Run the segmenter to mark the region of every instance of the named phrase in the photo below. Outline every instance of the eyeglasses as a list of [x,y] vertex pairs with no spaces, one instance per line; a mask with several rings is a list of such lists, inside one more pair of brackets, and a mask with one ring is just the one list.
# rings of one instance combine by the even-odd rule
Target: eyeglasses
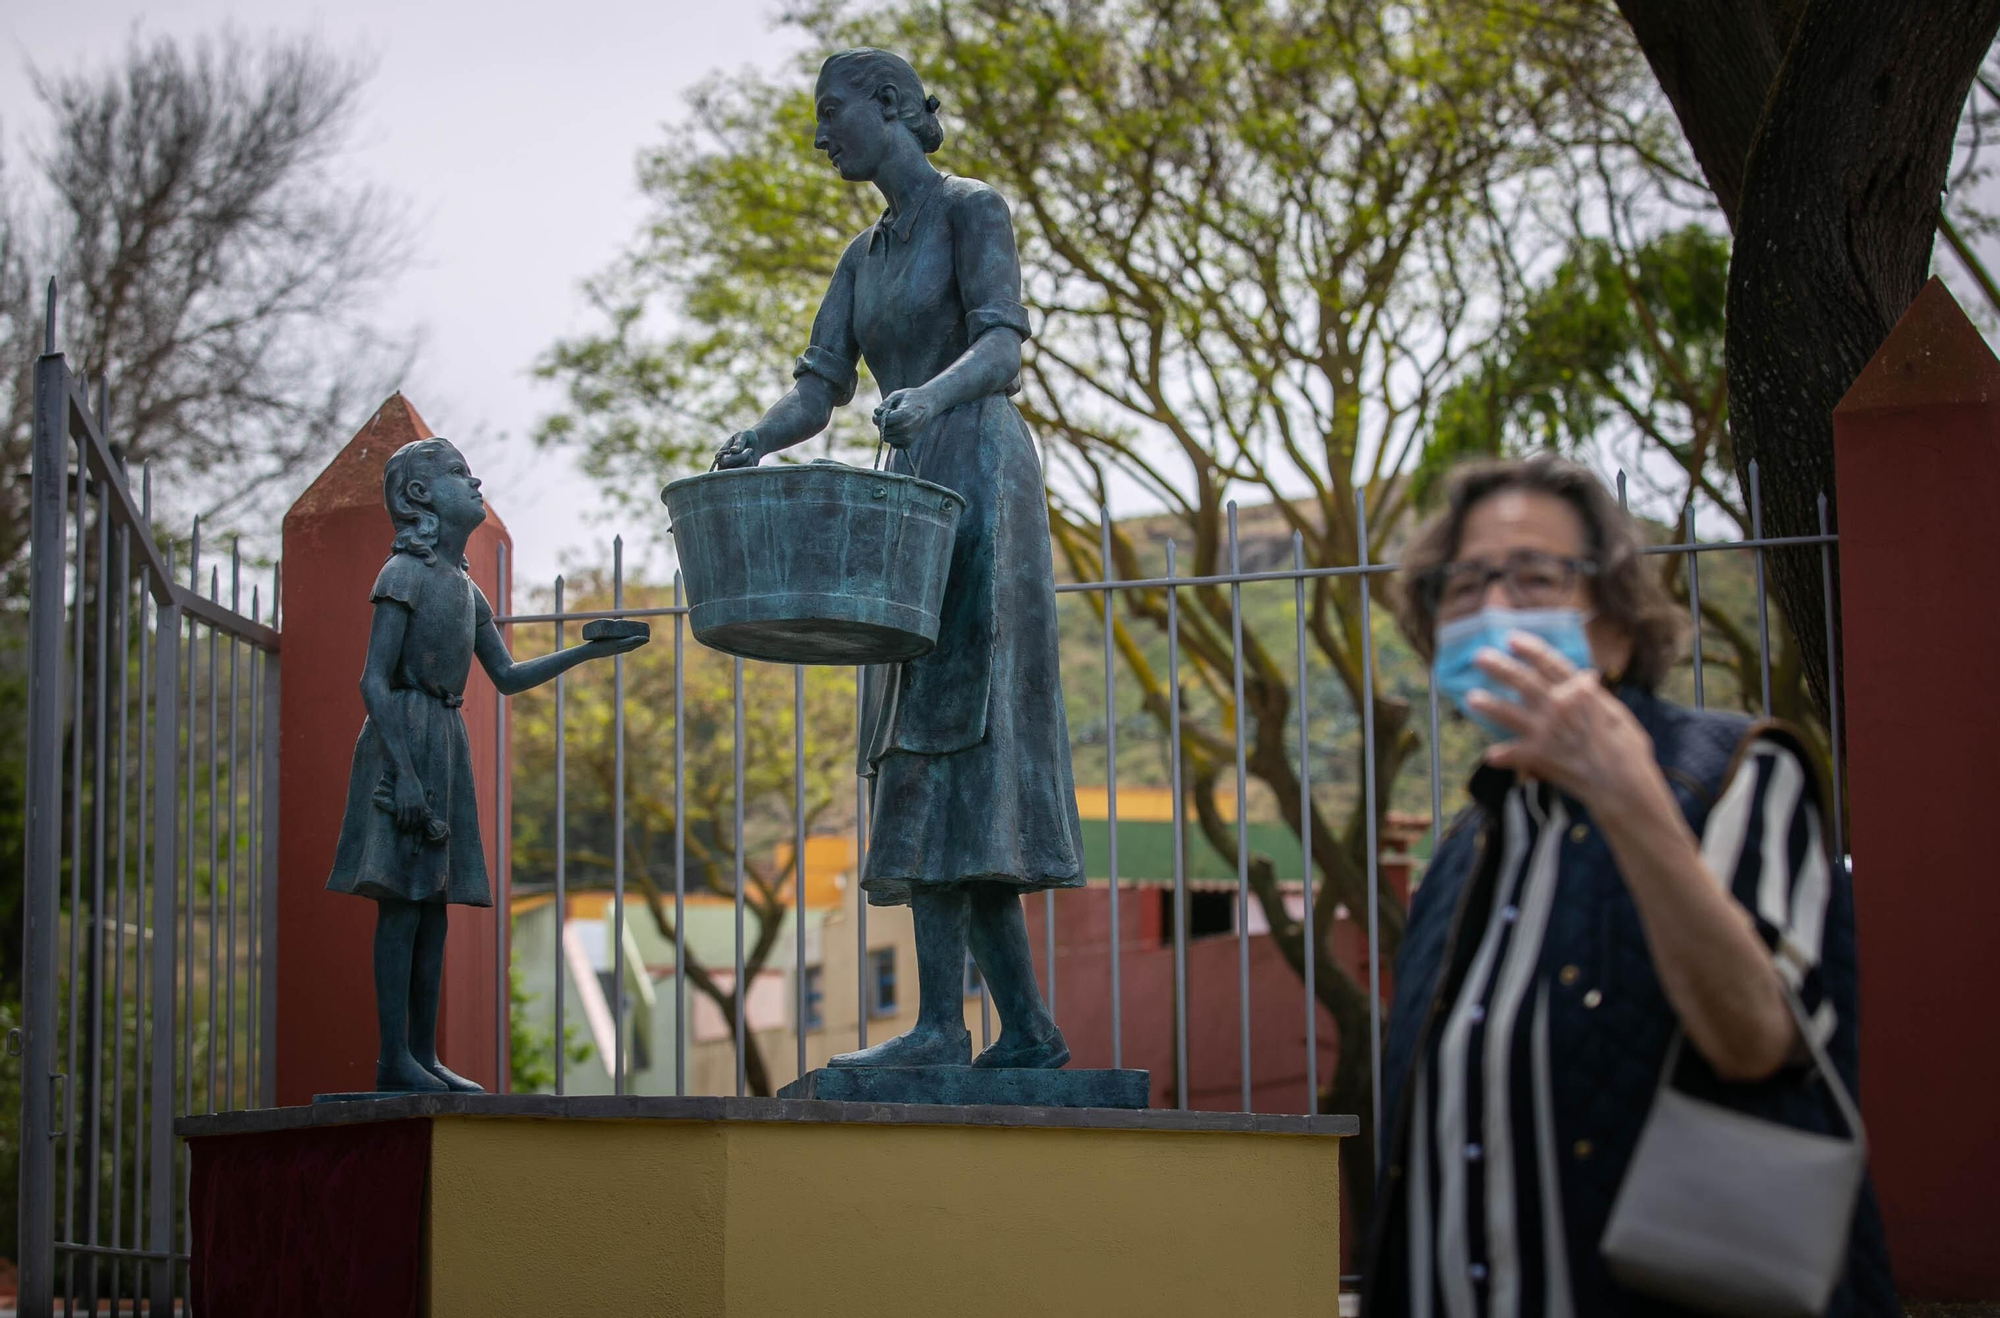
[[1441,620],[1476,612],[1494,580],[1501,581],[1509,602],[1516,608],[1539,608],[1559,606],[1567,601],[1579,578],[1595,577],[1599,567],[1594,560],[1523,550],[1510,553],[1498,567],[1482,561],[1451,563],[1429,569],[1419,577],[1419,588],[1432,613]]

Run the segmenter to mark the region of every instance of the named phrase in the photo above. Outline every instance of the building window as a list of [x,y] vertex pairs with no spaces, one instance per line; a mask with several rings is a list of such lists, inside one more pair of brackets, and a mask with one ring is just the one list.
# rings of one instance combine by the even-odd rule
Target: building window
[[974,957],[968,952],[965,962],[964,973],[963,995],[968,998],[976,998],[982,995],[984,987],[983,980]]
[[871,951],[868,958],[869,1010],[871,1017],[892,1017],[897,1011],[897,992],[895,951],[893,947]]
[[822,966],[806,966],[803,971],[803,1029],[815,1030],[823,1027],[823,977]]
[[[1234,890],[1189,890],[1186,895],[1187,915],[1186,936],[1190,939],[1235,933],[1237,894]],[[1170,945],[1174,938],[1174,891],[1168,886],[1159,893],[1161,923],[1160,940],[1162,945]]]

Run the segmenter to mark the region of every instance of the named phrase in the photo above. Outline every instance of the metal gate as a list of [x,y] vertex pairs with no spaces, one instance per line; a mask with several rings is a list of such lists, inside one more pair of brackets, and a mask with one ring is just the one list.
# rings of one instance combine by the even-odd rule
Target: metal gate
[[8,1042],[21,1055],[20,1314],[95,1312],[188,1312],[188,1170],[172,1131],[176,1116],[269,1104],[274,1085],[278,631],[262,622],[261,592],[252,586],[246,616],[242,556],[233,548],[227,565],[203,563],[197,523],[183,585],[175,583],[175,545],[152,529],[151,479],[141,473],[137,497],[113,432],[110,392],[100,379],[94,402],[56,346],[56,286],[50,282],[43,354],[35,361],[31,486],[24,979],[21,1036]]

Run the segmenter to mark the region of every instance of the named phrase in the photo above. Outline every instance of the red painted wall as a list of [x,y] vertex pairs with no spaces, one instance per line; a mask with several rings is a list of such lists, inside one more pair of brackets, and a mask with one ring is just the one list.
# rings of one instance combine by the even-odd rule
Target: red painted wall
[[[432,433],[400,393],[387,401],[290,509],[283,522],[284,618],[281,685],[276,1078],[279,1105],[308,1103],[315,1093],[371,1090],[377,1045],[371,963],[374,902],[324,890],[339,829],[353,749],[365,716],[359,690],[372,609],[368,596],[394,536],[382,501],[381,468],[398,446]],[[439,1032],[440,1056],[454,1070],[494,1090],[505,1072],[496,1053],[495,912],[461,906],[451,908]],[[497,894],[505,890],[507,867],[499,848],[508,820],[495,821],[495,692],[475,663],[464,704],[484,843]],[[492,511],[467,548],[474,578],[500,613],[509,609],[507,591],[497,579],[496,547],[512,545],[505,527]]]
[[2000,785],[2000,559],[1993,528],[2000,513],[2000,364],[1938,280],[1927,286],[1835,412],[1847,756],[1860,964],[1861,1100],[1899,1288],[1908,1299],[2000,1299],[2000,1125],[1993,1118],[2000,1087],[2000,960],[1992,950],[2000,924],[2000,866],[1988,831]]
[[[1158,1107],[1175,1106],[1173,950],[1165,887],[1121,887],[1119,912],[1121,1064],[1151,1071],[1151,1103]],[[1088,889],[1056,893],[1057,975],[1056,1014],[1077,1067],[1111,1067],[1110,906],[1108,887],[1094,882]],[[1199,1110],[1241,1110],[1238,953],[1234,933],[1190,939],[1187,956],[1189,1106]],[[1309,1112],[1305,1045],[1304,983],[1268,935],[1250,937],[1251,1093],[1255,1112]],[[1365,918],[1335,919],[1327,943],[1334,961],[1365,987],[1368,975]],[[1316,1055],[1319,1088],[1330,1084],[1339,1046],[1337,1030],[1325,1007],[1316,1005]],[[1388,888],[1406,901],[1411,862],[1400,850],[1408,836],[1386,842],[1380,870]],[[1045,898],[1031,895],[1024,903],[1032,954],[1045,986]],[[1385,962],[1380,979],[1385,1006],[1393,990],[1392,966]]]

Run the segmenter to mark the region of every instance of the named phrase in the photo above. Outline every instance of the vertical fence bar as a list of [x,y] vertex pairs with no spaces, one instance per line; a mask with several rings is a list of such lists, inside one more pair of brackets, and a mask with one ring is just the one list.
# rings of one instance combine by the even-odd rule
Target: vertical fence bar
[[49,282],[46,351],[35,363],[30,478],[30,602],[26,728],[24,923],[22,1014],[24,1049],[21,1061],[20,1196],[18,1299],[21,1313],[47,1313],[54,1303],[55,1177],[55,1040],[59,991],[56,930],[61,918],[62,702],[68,488],[64,470],[63,423],[67,389],[65,363],[54,352],[55,285]]
[[1697,709],[1705,708],[1704,681],[1704,665],[1702,647],[1702,620],[1700,594],[1699,543],[1691,511],[1688,519],[1687,542],[1691,548],[1687,551],[1687,563],[1689,594],[1691,653],[1694,704]]
[[[229,660],[229,715],[227,888],[225,954],[223,1075],[226,1109],[235,1107],[234,1050],[237,1023],[235,1014],[237,902],[238,896],[237,852],[239,773],[238,729],[240,698],[238,659],[241,646],[233,634],[227,641]],[[240,539],[232,539],[231,613],[240,614],[241,563]]]
[[[276,1051],[277,1047],[278,863],[281,824],[279,787],[280,759],[280,704],[283,662],[280,651],[262,655],[259,679],[262,705],[258,836],[261,853],[258,880],[258,982],[259,1090],[264,1106],[275,1106]],[[269,623],[275,628],[279,625],[282,585],[281,568],[274,568],[272,608]]]
[[747,986],[745,982],[744,821],[745,774],[743,660],[737,657],[733,662],[733,735],[732,758],[733,788],[733,861],[734,969],[733,991],[734,1005],[735,1091],[738,1098],[746,1093],[746,1064],[745,1049]]
[[794,665],[794,901],[793,908],[795,973],[796,1075],[802,1078],[806,1072],[805,964],[806,842],[804,760],[805,728],[804,705],[805,675],[803,666]]
[[[1823,587],[1823,605],[1825,620],[1825,641],[1828,660],[1828,718],[1832,798],[1830,808],[1832,836],[1836,861],[1845,870],[1847,862],[1844,843],[1840,679],[1840,658],[1835,635],[1835,608],[1831,543],[1823,540],[1820,547]],[[1819,533],[1823,537],[1829,536],[1828,497],[1822,492],[1817,497]]]
[[1295,531],[1292,537],[1296,666],[1296,697],[1298,712],[1302,913],[1301,918],[1302,958],[1304,989],[1307,1115],[1318,1113],[1316,962],[1320,947],[1314,911],[1315,886],[1312,847],[1314,810],[1311,790],[1309,684],[1303,542],[1302,533]]
[[1427,688],[1430,793],[1431,805],[1431,835],[1433,856],[1442,837],[1442,796],[1439,740],[1440,716],[1434,669],[1427,677]]
[[1057,1013],[1057,984],[1056,965],[1057,947],[1055,890],[1044,889],[1045,947],[1047,970],[1046,1006],[1052,1018]]
[[[508,855],[511,847],[511,819],[507,812],[508,762],[506,735],[506,698],[496,683],[494,716],[495,754],[494,801],[495,824],[493,890],[495,921],[493,949],[495,972],[494,998],[495,1092],[507,1092],[511,1087],[508,1027],[511,979],[507,953],[510,916]],[[505,541],[495,544],[495,609],[508,611],[507,548]],[[559,1034],[555,1051],[561,1051]]]
[[[142,565],[136,579],[137,603],[138,691],[136,785],[133,809],[135,818],[134,933],[133,1156],[130,1248],[145,1249],[146,1102],[148,1094],[146,1074],[149,1018],[154,1003],[150,1000],[147,957],[153,943],[147,905],[149,846],[159,845],[148,828],[147,791],[149,765],[155,776],[159,772],[151,737],[151,704],[152,650],[146,614],[153,580],[149,567]],[[142,467],[141,515],[146,524],[136,532],[150,538],[152,517],[150,467]],[[133,1300],[136,1308],[145,1287],[145,1265],[135,1260],[133,1268]]]
[[[1758,619],[1759,659],[1761,694],[1760,712],[1767,718],[1771,713],[1771,692],[1768,617],[1765,572],[1765,550],[1760,542],[1754,549],[1755,589]],[[1763,540],[1759,467],[1755,459],[1749,463],[1750,505],[1753,539],[1759,542]]]
[[[869,1003],[867,990],[868,952],[866,920],[867,904],[862,884],[866,871],[869,829],[868,779],[858,771],[856,781],[856,815],[857,843],[854,881],[856,954],[857,1020],[857,1049],[867,1048]],[[866,756],[870,730],[866,723],[866,667],[859,667],[857,671],[856,691],[857,743],[861,756]]]
[[[178,1115],[193,1115],[195,986],[194,981],[195,940],[194,925],[196,897],[194,883],[196,835],[197,743],[196,621],[189,615],[181,654],[185,656],[186,703],[184,720],[185,762],[182,794],[185,841],[181,870],[183,878],[177,896],[183,921],[183,946],[181,950],[182,988],[179,1017],[182,1048],[182,1104]],[[198,590],[199,580],[201,523],[198,516],[192,523],[188,591],[191,596]],[[183,1204],[190,1190],[188,1161],[175,1147],[176,1189]],[[181,1238],[184,1249],[191,1249],[191,1223],[183,1213]]]
[[[613,659],[614,711],[613,863],[614,867],[613,930],[614,1094],[623,1094],[625,1082],[625,958],[623,941],[624,925],[625,861],[625,780],[624,655],[619,653]],[[623,609],[622,536],[614,538],[613,603],[614,613]]]
[[1186,972],[1186,893],[1184,815],[1181,742],[1177,587],[1171,583],[1176,574],[1176,543],[1169,538],[1166,549],[1168,666],[1169,741],[1172,839],[1174,970],[1176,1107],[1186,1109],[1190,1106],[1188,1092]]
[[[94,714],[92,721],[91,865],[90,934],[86,971],[91,1045],[88,1086],[89,1130],[87,1145],[86,1214],[84,1241],[92,1246],[99,1244],[99,1210],[102,1181],[103,1056],[105,1001],[105,878],[108,819],[107,754],[111,593],[110,550],[111,501],[108,475],[98,483],[95,603]],[[89,1312],[95,1315],[98,1296],[98,1255],[88,1254],[83,1258],[85,1303]]]
[[[262,806],[263,777],[267,767],[264,754],[263,726],[268,714],[262,702],[262,671],[267,661],[261,646],[247,643],[248,748],[250,771],[246,795],[248,843],[244,938],[246,943],[244,1032],[245,1038],[244,1107],[257,1107],[261,1101],[261,1035],[260,972],[262,963],[260,901],[263,877],[262,846],[266,818]],[[262,623],[261,589],[253,582],[250,617],[253,623]]]
[[[188,655],[188,704],[183,722],[186,733],[186,779],[182,788],[182,815],[188,831],[186,850],[182,850],[182,955],[180,959],[180,1091],[180,1115],[194,1115],[194,785],[194,745],[196,741],[196,687],[194,681],[194,617],[188,621],[188,639],[181,653]],[[188,553],[188,594],[193,595],[202,583],[202,520],[195,518]]]
[[675,851],[674,892],[675,986],[675,1092],[677,1096],[685,1094],[687,1010],[686,1005],[685,940],[684,904],[685,898],[684,721],[684,586],[682,574],[676,569],[674,580],[674,707],[674,833]]
[[1122,1070],[1122,985],[1120,960],[1122,936],[1119,884],[1116,757],[1118,717],[1115,686],[1114,605],[1112,583],[1112,536],[1108,505],[1100,505],[1100,548],[1102,589],[1105,706],[1107,850],[1109,921],[1110,1013],[1112,1068]]
[[[115,803],[116,830],[113,854],[116,881],[111,929],[111,977],[112,1085],[110,1220],[107,1243],[116,1248],[123,1245],[124,1000],[127,863],[127,781],[129,774],[129,679],[131,591],[130,552],[130,527],[121,519],[115,533],[118,612],[113,626],[117,635],[113,645],[117,657],[116,702],[118,713]],[[115,1309],[123,1273],[122,1261],[114,1255],[110,1263],[111,1294]],[[100,380],[99,424],[102,429],[108,411],[103,384]]]
[[[208,1112],[217,1112],[217,1019],[220,1007],[217,929],[220,921],[218,873],[221,854],[219,834],[219,692],[218,629],[211,625],[207,630],[208,706],[208,838],[207,857],[209,870],[207,944],[208,959],[206,1101]],[[219,603],[219,567],[211,567],[209,601]]]
[[1371,1118],[1375,1154],[1379,1159],[1381,1143],[1381,1015],[1379,918],[1376,758],[1374,729],[1371,591],[1368,569],[1370,564],[1365,490],[1355,490],[1358,577],[1361,607],[1362,679],[1359,697],[1363,716],[1366,869],[1368,886],[1367,931],[1369,965],[1371,1086]]
[[[164,601],[155,610],[153,681],[154,754],[156,762],[151,805],[153,810],[152,959],[150,968],[154,1015],[149,1055],[151,1100],[147,1150],[150,1163],[148,1248],[158,1256],[149,1265],[148,1289],[151,1311],[158,1316],[171,1313],[175,1267],[165,1255],[173,1248],[176,1144],[172,1134],[173,1113],[174,975],[176,956],[177,865],[175,815],[180,803],[173,769],[179,732],[180,619],[178,606]],[[161,546],[165,574],[161,585],[172,583],[172,541]]]
[[[83,909],[84,834],[83,830],[85,705],[87,649],[85,641],[88,559],[88,497],[87,460],[83,443],[76,444],[75,554],[70,742],[71,771],[69,884],[67,1061],[63,1075],[65,1186],[63,1242],[75,1242],[77,1095],[79,1068],[78,1030],[82,1009],[78,943]],[[65,1255],[64,1303],[66,1313],[74,1299],[75,1256]],[[67,425],[66,413],[58,413],[58,425]],[[60,384],[67,394],[68,380],[65,372]]]
[[[553,960],[554,984],[554,1091],[559,1097],[565,1093],[566,1075],[565,1021],[567,968],[564,943],[566,924],[566,756],[565,749],[566,703],[565,676],[559,671],[554,680],[554,783],[555,797],[554,840],[555,930]],[[555,625],[554,650],[559,654],[565,649],[566,628],[561,616],[564,610],[565,580],[560,574],[554,581],[554,611],[558,616]]]
[[[1232,657],[1232,708],[1237,846],[1237,934],[1238,956],[1240,1101],[1245,1112],[1252,1110],[1248,918],[1249,914],[1247,786],[1246,748],[1243,710],[1245,690],[1240,580],[1232,580],[1230,587]],[[1241,575],[1237,503],[1232,499],[1226,507],[1230,575]]]

